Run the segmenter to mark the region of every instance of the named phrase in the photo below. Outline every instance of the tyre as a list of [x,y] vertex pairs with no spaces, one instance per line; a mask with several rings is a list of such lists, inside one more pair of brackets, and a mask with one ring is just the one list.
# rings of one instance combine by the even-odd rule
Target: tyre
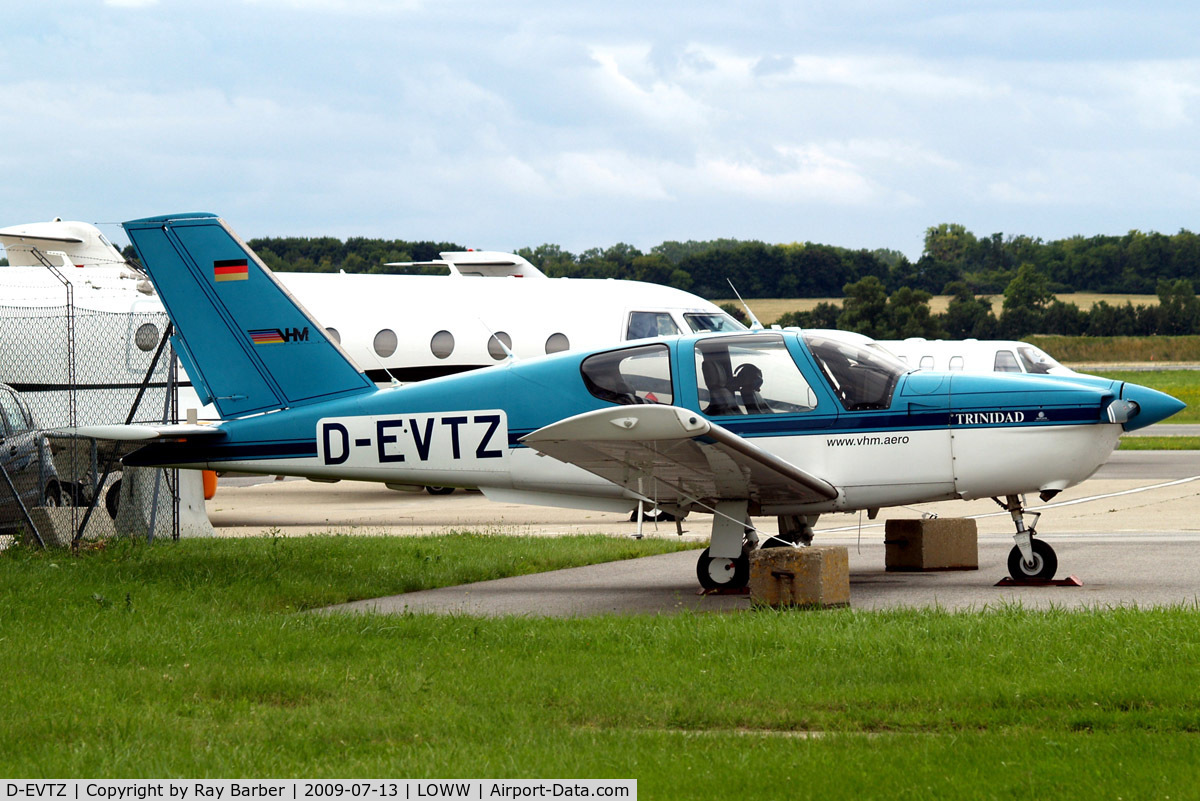
[[1025,565],[1019,548],[1014,546],[1010,552],[1008,559],[1008,567],[1010,575],[1016,581],[1030,580],[1038,580],[1047,581],[1053,578],[1057,570],[1057,557],[1053,549],[1049,544],[1042,540],[1034,538],[1031,542],[1034,557],[1032,565]]
[[64,488],[57,482],[52,482],[47,485],[43,494],[43,505],[47,507],[57,507],[70,505],[71,501]]
[[714,558],[709,555],[710,551],[706,548],[697,560],[697,576],[700,584],[705,590],[728,589],[739,589],[747,585],[749,578],[749,556],[744,551],[738,558]]
[[447,495],[451,494],[455,491],[455,487],[426,486],[424,490],[431,495]]
[[120,498],[121,479],[118,479],[110,486],[105,495],[105,507],[111,518],[115,520],[118,513]]

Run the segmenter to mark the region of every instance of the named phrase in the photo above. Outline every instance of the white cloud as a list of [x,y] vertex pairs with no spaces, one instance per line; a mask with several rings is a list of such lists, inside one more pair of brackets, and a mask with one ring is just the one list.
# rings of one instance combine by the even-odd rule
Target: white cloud
[[611,1],[602,5],[527,2],[499,6],[467,0],[213,0],[222,26],[206,26],[190,4],[113,0],[80,6],[13,0],[0,36],[0,92],[8,118],[0,158],[0,223],[69,213],[72,203],[91,204],[100,218],[201,206],[282,227],[255,233],[388,232],[400,225],[426,228],[406,234],[496,242],[520,234],[581,249],[596,239],[732,236],[904,247],[931,223],[976,220],[989,231],[1032,220],[1086,233],[1099,227],[1175,228],[1200,215],[1193,165],[1200,163],[1200,65],[1187,32],[1196,30],[1200,11],[1156,7],[1137,13],[1104,7],[1050,12],[993,6],[977,11],[892,0],[818,4],[798,8]]
[[334,14],[344,13],[363,14],[370,16],[385,16],[398,13],[406,13],[418,10],[423,6],[422,0],[242,0],[249,5],[278,6],[300,10],[322,12]]
[[558,196],[629,198],[644,200],[667,200],[671,197],[656,173],[658,164],[617,152],[570,152],[561,154],[552,160],[551,168],[555,181]]
[[782,163],[771,169],[761,164],[734,161],[718,156],[704,159],[695,169],[692,179],[710,193],[721,193],[790,205],[808,203],[859,204],[877,200],[882,191],[853,164],[830,154],[827,150],[815,145],[780,148],[776,151]]
[[671,129],[706,126],[716,111],[689,95],[680,85],[657,76],[647,60],[651,49],[643,44],[623,47],[594,47],[590,53],[600,69],[596,79],[600,92],[619,110],[632,114],[637,121]]

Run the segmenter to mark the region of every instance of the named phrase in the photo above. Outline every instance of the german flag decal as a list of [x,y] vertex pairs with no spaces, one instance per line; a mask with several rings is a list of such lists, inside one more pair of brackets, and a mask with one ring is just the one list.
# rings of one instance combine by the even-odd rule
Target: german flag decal
[[285,342],[286,340],[282,332],[278,329],[261,329],[248,331],[249,336],[255,345],[274,344],[280,344]]
[[218,282],[248,280],[248,263],[246,258],[239,259],[214,260],[214,281]]

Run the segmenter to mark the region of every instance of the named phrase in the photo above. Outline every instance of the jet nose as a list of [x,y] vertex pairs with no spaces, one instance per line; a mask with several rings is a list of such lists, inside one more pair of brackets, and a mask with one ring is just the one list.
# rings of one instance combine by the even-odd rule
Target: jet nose
[[1186,408],[1186,404],[1165,393],[1136,384],[1125,383],[1122,393],[1122,399],[1137,404],[1137,411],[1131,413],[1128,420],[1124,423],[1124,430],[1130,431],[1145,427],[1164,420]]

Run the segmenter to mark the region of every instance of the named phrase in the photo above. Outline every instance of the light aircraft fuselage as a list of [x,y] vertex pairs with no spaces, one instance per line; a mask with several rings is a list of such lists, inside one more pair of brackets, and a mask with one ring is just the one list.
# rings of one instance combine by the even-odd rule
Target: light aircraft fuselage
[[713,541],[696,568],[704,586],[745,582],[748,548],[756,543],[750,515],[778,515],[785,539],[805,541],[817,514],[959,498],[1003,497],[1018,529],[1009,570],[1043,577],[1057,566],[1051,550],[1024,524],[1022,495],[1035,492],[1047,497],[1088,478],[1109,456],[1121,432],[1156,422],[1183,408],[1175,398],[1138,385],[1096,378],[916,372],[878,350],[810,333],[763,331],[646,340],[590,352],[568,352],[384,390],[370,381],[233,232],[213,215],[193,214],[126,222],[128,233],[178,330],[175,345],[202,399],[213,402],[226,420],[218,426],[100,427],[80,433],[148,442],[125,463],[306,476],[317,480],[360,479],[395,485],[469,486],[500,500],[624,510],[650,502],[682,515],[694,510],[714,512]]
[[[1103,421],[1109,405],[1138,390],[1116,381],[1077,382],[1040,378],[910,372],[841,343],[791,332],[762,332],[751,334],[689,336],[601,350],[602,358],[632,362],[622,377],[638,397],[693,413],[840,488],[836,497],[802,502],[750,497],[753,513],[765,515],[855,510],[926,501],[1060,490],[1085,480],[1108,458],[1123,428]],[[648,403],[622,404],[589,391],[583,366],[589,354],[572,353],[552,356],[222,423],[222,442],[197,444],[194,458],[175,445],[147,449],[135,462],[148,464],[168,453],[176,466],[416,485],[467,486],[513,498],[510,489],[586,506],[591,498],[607,509],[618,499],[631,510],[639,494],[578,467],[545,457],[521,442],[524,436],[576,415],[627,405],[634,411]],[[766,400],[752,411],[740,402],[714,410],[709,390],[697,367],[713,351],[731,353],[734,370],[745,363],[774,366],[759,392]],[[874,397],[851,399],[849,409],[825,369],[826,355],[845,351],[858,360],[849,369],[871,374]],[[647,486],[642,495],[666,499],[670,493]],[[696,489],[696,501],[716,503],[706,492]]]

